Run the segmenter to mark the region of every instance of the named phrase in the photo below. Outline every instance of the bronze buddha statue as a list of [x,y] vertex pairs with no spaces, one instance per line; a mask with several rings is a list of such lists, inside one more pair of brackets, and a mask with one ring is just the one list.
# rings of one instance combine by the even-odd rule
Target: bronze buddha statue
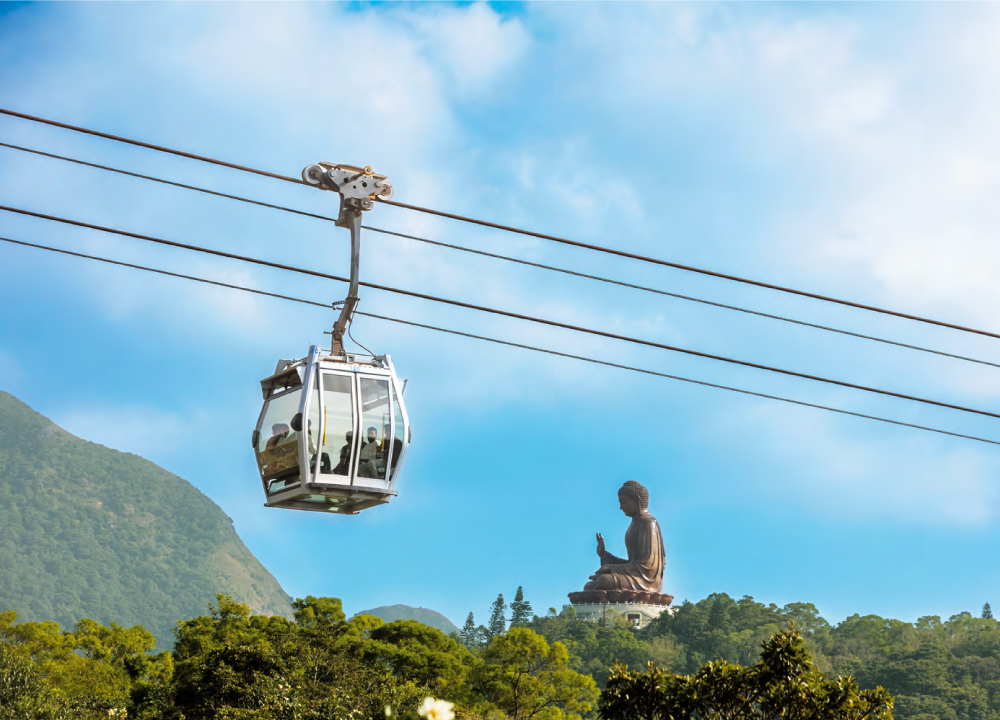
[[661,594],[662,590],[665,559],[665,550],[658,521],[647,511],[649,496],[648,490],[638,482],[630,480],[624,483],[618,492],[619,504],[623,513],[632,519],[625,536],[626,558],[617,557],[606,550],[603,534],[597,533],[597,553],[601,561],[601,566],[586,584],[583,592],[570,593],[571,602],[641,601],[667,605],[672,600],[671,596]]

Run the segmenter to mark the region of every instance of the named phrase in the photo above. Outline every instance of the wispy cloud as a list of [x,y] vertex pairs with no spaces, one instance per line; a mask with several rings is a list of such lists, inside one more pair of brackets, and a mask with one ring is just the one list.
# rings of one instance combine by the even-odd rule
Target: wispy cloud
[[213,418],[203,411],[187,412],[171,412],[155,406],[127,405],[112,405],[108,404],[63,409],[53,415],[52,420],[61,427],[79,437],[124,452],[132,453],[163,464],[168,460],[190,451],[193,439],[211,436],[214,423]]
[[767,500],[768,505],[809,517],[853,524],[888,522],[914,527],[942,527],[979,529],[995,523],[1000,516],[1000,488],[994,479],[1000,474],[1000,463],[990,452],[968,444],[961,445],[913,431],[859,426],[856,421],[837,419],[810,409],[790,409],[760,404],[725,418],[724,425],[741,434],[748,446],[754,448],[754,463],[771,467],[773,472],[748,476],[753,485],[741,491]]

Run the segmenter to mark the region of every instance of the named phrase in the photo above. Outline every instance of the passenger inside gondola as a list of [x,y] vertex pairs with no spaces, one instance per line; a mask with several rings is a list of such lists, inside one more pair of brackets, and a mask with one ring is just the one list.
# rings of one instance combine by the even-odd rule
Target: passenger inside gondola
[[288,436],[292,429],[286,423],[276,423],[272,425],[272,437],[268,439],[265,448],[267,450],[272,450],[284,439]]
[[[389,467],[394,465],[402,450],[402,440],[398,437],[393,438],[391,456],[389,453],[389,439],[391,435],[391,425],[387,423],[384,426],[383,439],[381,445],[381,456],[384,458],[389,457]],[[383,473],[384,471],[384,460],[383,462]]]
[[383,445],[378,440],[378,433],[376,427],[372,426],[367,429],[367,440],[361,447],[358,477],[373,478],[384,477],[385,467],[385,459],[381,451]]
[[348,475],[349,471],[353,441],[353,431],[347,431],[345,437],[346,442],[342,447],[340,453],[340,457],[338,465],[333,470],[333,474],[344,475]]
[[272,428],[272,437],[267,440],[264,450],[261,454],[262,471],[267,475],[271,475],[294,468],[298,463],[297,445],[295,441],[297,435],[287,423],[273,423]]

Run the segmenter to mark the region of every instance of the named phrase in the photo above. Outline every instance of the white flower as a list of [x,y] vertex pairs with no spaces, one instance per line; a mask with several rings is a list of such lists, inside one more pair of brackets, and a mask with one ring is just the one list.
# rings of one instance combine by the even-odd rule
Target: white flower
[[437,700],[432,697],[426,697],[417,712],[419,716],[431,720],[454,720],[453,704],[444,700]]

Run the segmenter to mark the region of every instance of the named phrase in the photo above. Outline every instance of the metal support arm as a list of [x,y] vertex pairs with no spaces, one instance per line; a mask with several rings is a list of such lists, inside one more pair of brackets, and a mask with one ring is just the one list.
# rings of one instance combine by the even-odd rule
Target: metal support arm
[[346,215],[346,223],[351,233],[351,248],[350,281],[348,294],[343,303],[340,315],[334,325],[332,333],[332,353],[344,354],[343,338],[355,308],[359,300],[358,292],[359,282],[360,242],[362,213],[360,209],[347,208],[341,210],[341,220]]
[[373,209],[375,197],[391,198],[393,191],[385,176],[375,174],[370,167],[361,168],[347,165],[338,165],[325,162],[308,166],[302,172],[303,181],[324,190],[336,191],[340,196],[340,209],[336,226],[349,228],[351,235],[351,269],[349,290],[332,332],[332,353],[345,354],[343,339],[359,299],[358,295],[362,212]]

